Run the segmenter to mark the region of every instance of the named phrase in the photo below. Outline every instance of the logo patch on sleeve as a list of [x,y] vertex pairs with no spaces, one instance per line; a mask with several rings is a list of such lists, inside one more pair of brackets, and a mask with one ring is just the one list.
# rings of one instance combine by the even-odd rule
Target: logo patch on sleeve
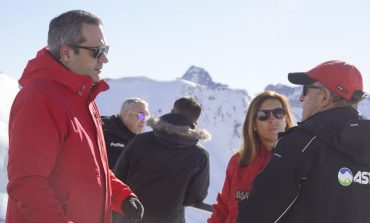
[[249,192],[243,190],[239,190],[237,189],[235,193],[235,200],[240,201],[246,198],[248,199],[249,193]]
[[118,143],[111,142],[110,145],[112,147],[117,147],[124,148],[125,145],[121,143],[116,142]]

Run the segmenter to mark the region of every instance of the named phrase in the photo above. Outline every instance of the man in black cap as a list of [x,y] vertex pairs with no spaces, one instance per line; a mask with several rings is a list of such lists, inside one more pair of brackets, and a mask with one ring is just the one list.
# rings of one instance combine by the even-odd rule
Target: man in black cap
[[360,223],[370,222],[370,125],[369,120],[364,120],[356,109],[358,104],[364,97],[363,87],[361,74],[355,66],[342,61],[326,61],[305,73],[290,73],[288,77],[289,81],[294,84],[303,85],[303,90],[299,99],[303,106],[302,120],[297,127],[292,128],[283,134],[276,146],[271,160],[264,170],[256,177],[252,190],[248,198],[241,201],[239,207],[238,223],[247,222],[259,223],[276,222],[322,223],[339,222],[353,222]]

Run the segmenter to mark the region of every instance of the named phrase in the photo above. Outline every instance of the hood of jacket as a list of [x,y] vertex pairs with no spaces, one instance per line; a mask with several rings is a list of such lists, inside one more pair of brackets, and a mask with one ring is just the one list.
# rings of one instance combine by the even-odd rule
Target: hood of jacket
[[103,79],[96,84],[95,85],[91,77],[87,76],[83,76],[75,73],[69,70],[57,61],[49,54],[49,50],[46,48],[44,48],[38,52],[35,58],[29,61],[19,81],[20,86],[24,87],[31,82],[36,79],[42,78],[51,80],[60,84],[66,87],[70,91],[81,96],[89,97],[91,100],[95,99],[99,92],[109,89],[108,85]]
[[320,112],[316,114],[303,122],[298,123],[298,127],[313,134],[332,149],[333,149],[345,155],[354,161],[370,166],[370,120],[363,120],[356,109],[349,107],[339,107]]
[[211,135],[207,130],[201,129],[197,127],[190,121],[185,117],[179,114],[169,113],[164,115],[159,118],[153,118],[149,119],[147,123],[153,130],[155,136],[160,142],[165,144],[171,147],[178,148],[186,147],[197,144],[200,139],[206,141],[211,139]]

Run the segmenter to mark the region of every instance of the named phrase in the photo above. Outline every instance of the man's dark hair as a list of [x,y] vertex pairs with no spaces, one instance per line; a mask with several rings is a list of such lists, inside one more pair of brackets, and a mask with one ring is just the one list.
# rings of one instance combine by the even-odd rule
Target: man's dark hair
[[48,46],[50,54],[56,59],[60,59],[60,48],[63,44],[67,44],[78,45],[86,41],[85,37],[83,36],[81,32],[83,24],[102,25],[102,21],[98,17],[94,15],[89,12],[81,10],[71,10],[60,15],[52,19],[49,25],[48,38]]
[[190,97],[183,97],[175,101],[172,112],[175,113],[180,114],[186,117],[191,121],[194,123],[196,123],[200,115],[201,111],[201,107],[200,105],[194,98]]

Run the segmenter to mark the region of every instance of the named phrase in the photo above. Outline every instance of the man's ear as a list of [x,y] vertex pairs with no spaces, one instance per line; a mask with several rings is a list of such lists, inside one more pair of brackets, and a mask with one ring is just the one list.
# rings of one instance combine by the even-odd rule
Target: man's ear
[[127,111],[123,111],[123,112],[119,114],[120,118],[121,121],[123,121],[121,122],[125,124],[125,120],[127,120],[126,117],[127,119],[128,112]]
[[64,64],[69,62],[74,53],[72,48],[69,46],[65,44],[63,44],[60,48],[60,53],[59,51],[60,57],[60,59],[59,60]]
[[124,111],[119,115],[123,118],[126,117],[128,115],[128,111],[126,110]]
[[321,92],[323,92],[323,95],[321,99],[321,103],[323,107],[325,107],[331,104],[331,100],[332,98],[329,90],[325,89]]

